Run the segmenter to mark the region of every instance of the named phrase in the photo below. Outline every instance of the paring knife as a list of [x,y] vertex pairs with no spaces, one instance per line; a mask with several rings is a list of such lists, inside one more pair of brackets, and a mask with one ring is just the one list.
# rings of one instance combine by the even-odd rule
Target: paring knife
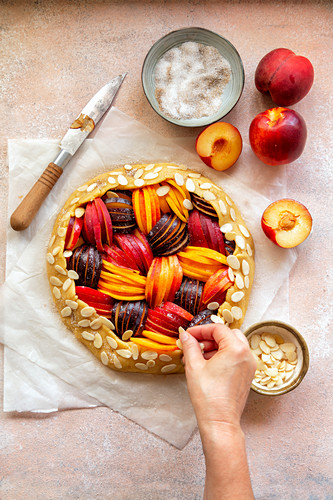
[[127,73],[125,73],[116,77],[100,89],[83,109],[79,115],[72,124],[63,138],[60,144],[60,151],[54,161],[50,163],[17,208],[13,213],[10,220],[11,227],[17,231],[21,231],[27,228],[37,213],[41,205],[63,172],[63,168],[65,167],[87,137],[111,105]]

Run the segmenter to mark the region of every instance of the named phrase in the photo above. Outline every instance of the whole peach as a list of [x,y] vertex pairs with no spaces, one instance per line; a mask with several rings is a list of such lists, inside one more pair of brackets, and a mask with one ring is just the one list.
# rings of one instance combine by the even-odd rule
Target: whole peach
[[260,160],[264,163],[272,166],[289,164],[297,159],[302,153],[305,146],[307,135],[307,130],[305,122],[301,115],[292,109],[279,107],[267,110],[258,114],[252,121],[250,125],[249,134],[250,144],[253,151]]
[[278,48],[265,55],[258,64],[255,74],[255,83],[256,87],[262,94],[269,95],[275,104],[282,106],[289,106],[298,102],[306,96],[312,86],[314,78],[314,71],[311,62],[305,57],[296,55],[293,51],[285,48]]

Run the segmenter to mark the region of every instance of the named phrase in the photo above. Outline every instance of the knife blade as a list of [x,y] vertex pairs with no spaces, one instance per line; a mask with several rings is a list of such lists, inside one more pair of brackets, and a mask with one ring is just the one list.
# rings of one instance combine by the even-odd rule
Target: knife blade
[[21,231],[27,228],[37,213],[40,207],[57,181],[60,177],[65,167],[111,105],[127,73],[125,73],[114,78],[97,92],[82,110],[70,127],[60,142],[60,151],[52,163],[50,163],[25,197],[13,213],[10,219],[10,223],[12,228],[17,231]]

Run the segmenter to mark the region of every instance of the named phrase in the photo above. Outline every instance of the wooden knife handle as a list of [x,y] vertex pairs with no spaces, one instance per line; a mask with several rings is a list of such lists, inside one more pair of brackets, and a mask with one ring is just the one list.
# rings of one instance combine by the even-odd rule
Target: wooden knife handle
[[22,231],[28,227],[37,213],[40,207],[61,175],[63,170],[54,163],[50,163],[25,197],[17,208],[13,213],[10,219],[10,223],[12,228],[17,231]]

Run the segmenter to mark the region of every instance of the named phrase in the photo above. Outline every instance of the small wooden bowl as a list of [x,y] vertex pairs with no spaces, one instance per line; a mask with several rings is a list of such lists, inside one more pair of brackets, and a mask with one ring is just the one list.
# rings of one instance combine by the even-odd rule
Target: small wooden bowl
[[249,327],[244,333],[248,340],[255,334],[261,334],[266,333],[273,334],[277,334],[284,338],[286,342],[293,342],[296,346],[298,362],[292,377],[283,384],[272,388],[268,388],[253,381],[251,387],[252,390],[263,395],[276,396],[288,393],[297,387],[301,382],[307,373],[309,366],[309,352],[307,344],[301,334],[292,326],[283,322],[271,320],[273,321],[267,321],[259,322]]

